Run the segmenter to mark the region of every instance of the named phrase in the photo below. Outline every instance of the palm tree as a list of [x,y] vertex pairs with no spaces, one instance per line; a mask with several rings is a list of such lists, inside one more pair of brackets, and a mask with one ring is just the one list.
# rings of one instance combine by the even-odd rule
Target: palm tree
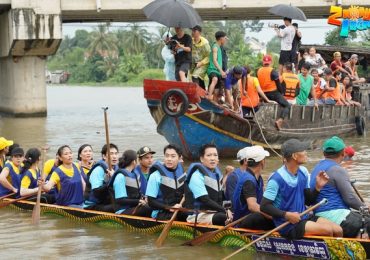
[[125,35],[126,36],[124,40],[125,52],[126,54],[135,55],[142,53],[144,53],[150,39],[148,31],[146,29],[142,28],[142,26],[136,23],[133,23],[129,30]]
[[100,23],[96,28],[90,35],[91,39],[90,38],[91,42],[88,48],[89,51],[92,56],[94,55],[105,56],[107,56],[104,54],[108,54],[108,56],[118,56],[118,52],[117,41],[115,35],[109,32],[109,28],[110,24],[108,23]]
[[96,63],[98,70],[99,70],[105,73],[107,78],[109,78],[114,75],[114,73],[118,67],[119,63],[118,59],[111,57],[107,57],[102,60],[97,61]]

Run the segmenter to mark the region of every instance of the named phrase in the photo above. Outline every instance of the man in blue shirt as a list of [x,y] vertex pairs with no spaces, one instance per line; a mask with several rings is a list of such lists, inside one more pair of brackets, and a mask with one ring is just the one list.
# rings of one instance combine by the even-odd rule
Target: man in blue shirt
[[231,109],[236,111],[240,110],[239,109],[240,89],[239,86],[241,78],[245,86],[245,83],[247,74],[245,68],[238,66],[236,66],[228,72],[225,79],[225,96],[226,102],[230,105]]
[[[182,206],[181,202],[184,196],[184,186],[186,175],[180,162],[181,152],[179,148],[170,144],[164,147],[164,163],[155,162],[150,169],[150,173],[147,185],[146,194],[149,206],[153,209],[152,216],[154,218],[162,220],[169,220],[172,216],[175,208],[181,208]],[[177,220],[186,220],[187,215],[180,211],[177,215]]]
[[325,159],[319,162],[312,171],[310,184],[312,189],[316,184],[315,176],[319,174],[321,171],[325,171],[329,177],[329,181],[321,190],[315,202],[325,198],[328,199],[328,203],[315,210],[316,215],[327,219],[341,226],[343,230],[344,237],[350,237],[355,238],[365,232],[369,234],[370,228],[370,219],[368,216],[363,218],[359,212],[351,210],[351,208],[361,212],[361,208],[367,208],[367,205],[359,199],[351,184],[350,178],[347,170],[340,165],[343,160],[345,155],[344,151],[346,146],[341,138],[334,136],[325,141],[322,148]]
[[308,170],[302,165],[307,162],[307,154],[308,144],[295,139],[290,139],[283,143],[281,149],[284,160],[284,165],[272,174],[269,179],[261,204],[261,211],[273,217],[274,225],[278,226],[289,220],[289,225],[279,230],[280,234],[291,239],[297,239],[301,238],[305,235],[342,236],[342,228],[338,225],[320,217],[316,217],[308,215],[300,216],[300,214],[306,209],[305,205],[311,205],[316,199],[320,191],[329,179],[325,172],[321,172],[317,175],[315,188],[311,190],[309,184],[310,180]]
[[118,148],[115,144],[111,143],[109,148],[112,169],[109,169],[108,162],[108,157],[107,153],[108,151],[106,143],[102,148],[101,152],[102,156],[102,160],[98,161],[91,169],[87,175],[87,180],[85,194],[85,202],[84,208],[102,211],[110,212],[114,212],[114,209],[110,201],[109,189],[108,184],[110,179],[118,168],[118,159],[119,153]]

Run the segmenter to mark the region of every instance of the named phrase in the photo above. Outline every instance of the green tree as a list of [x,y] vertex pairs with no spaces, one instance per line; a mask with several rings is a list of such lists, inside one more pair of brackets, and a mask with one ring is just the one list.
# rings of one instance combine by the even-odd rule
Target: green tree
[[114,34],[109,32],[109,23],[104,23],[106,24],[98,24],[98,25],[92,33],[91,31],[90,38],[90,43],[88,47],[88,51],[94,56],[94,55],[98,55],[102,56],[103,52],[107,52],[109,56],[115,55],[113,54],[118,54],[117,40],[115,35]]
[[133,55],[137,55],[145,52],[145,51],[148,46],[149,41],[150,43],[150,37],[148,32],[146,29],[142,28],[142,26],[136,23],[134,23],[130,28],[128,33],[125,35],[125,38],[123,42],[125,46],[125,54]]
[[267,44],[266,49],[267,47],[267,52],[270,53],[279,53],[280,51],[280,38],[278,36],[274,36]]
[[89,34],[90,33],[85,30],[76,30],[73,38],[71,41],[71,47],[79,47],[85,49],[87,49],[90,44]]
[[118,67],[119,62],[118,59],[111,57],[107,57],[102,60],[98,60],[96,63],[97,67],[97,69],[105,73],[106,77],[107,78],[111,78],[114,74],[116,70]]
[[325,39],[325,43],[332,46],[350,46],[352,41],[357,37],[357,36],[356,32],[350,32],[348,37],[346,38],[340,36],[340,27],[338,27],[328,32],[327,33]]

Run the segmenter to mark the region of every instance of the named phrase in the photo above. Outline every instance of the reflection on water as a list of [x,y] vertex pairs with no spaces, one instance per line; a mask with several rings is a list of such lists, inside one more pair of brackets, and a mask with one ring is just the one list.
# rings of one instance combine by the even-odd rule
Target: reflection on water
[[[26,149],[33,146],[40,147],[47,143],[50,147],[48,157],[53,157],[59,145],[69,144],[75,152],[82,143],[89,143],[93,145],[95,152],[95,159],[99,159],[101,146],[105,143],[104,119],[101,107],[108,106],[110,137],[111,142],[118,144],[120,150],[131,149],[136,150],[140,147],[146,145],[157,151],[156,158],[162,160],[162,148],[166,144],[166,140],[156,132],[156,126],[146,106],[142,88],[110,88],[88,87],[48,87],[48,117],[23,119],[13,118],[0,118],[0,135],[14,140],[19,143]],[[232,252],[232,249],[226,249],[210,245],[189,248],[180,246],[181,240],[167,239],[164,247],[158,250],[154,246],[156,236],[98,227],[91,224],[74,223],[68,220],[49,216],[42,216],[40,227],[31,226],[31,214],[27,212],[20,212],[7,209],[0,209],[0,245],[1,259],[11,259],[26,255],[30,258],[45,258],[49,257],[62,258],[82,258],[139,259],[189,259],[197,256],[206,259],[220,258]],[[369,138],[363,137],[355,137],[344,140],[356,149],[355,161],[347,165],[351,178],[357,180],[356,184],[365,199],[370,197],[369,181],[370,153]],[[265,181],[271,172],[281,166],[281,160],[276,157],[268,158],[264,176]],[[321,152],[318,150],[309,152],[310,162],[306,165],[309,169],[322,158]],[[240,254],[238,259],[276,259],[279,257],[273,256]],[[228,164],[238,167],[238,163],[232,160],[223,160],[220,165],[224,166]]]

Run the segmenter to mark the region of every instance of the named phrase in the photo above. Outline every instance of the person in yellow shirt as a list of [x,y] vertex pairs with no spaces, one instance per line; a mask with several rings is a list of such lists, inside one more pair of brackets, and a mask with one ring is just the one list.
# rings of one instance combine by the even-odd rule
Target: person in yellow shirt
[[11,140],[7,140],[6,138],[2,137],[0,137],[0,172],[1,172],[5,164],[6,160],[6,156],[9,151],[9,146],[13,145],[13,141]]
[[11,157],[11,161],[8,161],[4,166],[0,174],[0,196],[3,196],[12,193],[16,193],[17,198],[19,195],[20,181],[20,177],[21,165],[24,159],[24,152],[22,148],[17,147],[12,150]]
[[78,155],[77,159],[79,162],[79,164],[82,169],[84,173],[83,177],[86,182],[86,176],[94,164],[93,157],[93,150],[91,145],[87,144],[83,144],[78,150]]
[[71,149],[68,145],[64,145],[59,148],[57,152],[60,166],[55,169],[51,175],[50,179],[47,183],[43,185],[43,189],[47,192],[51,190],[55,185],[58,192],[56,198],[56,204],[58,205],[75,207],[82,208],[83,201],[84,199],[83,194],[85,187],[85,182],[82,175],[81,169],[77,163],[73,163],[73,154]]

